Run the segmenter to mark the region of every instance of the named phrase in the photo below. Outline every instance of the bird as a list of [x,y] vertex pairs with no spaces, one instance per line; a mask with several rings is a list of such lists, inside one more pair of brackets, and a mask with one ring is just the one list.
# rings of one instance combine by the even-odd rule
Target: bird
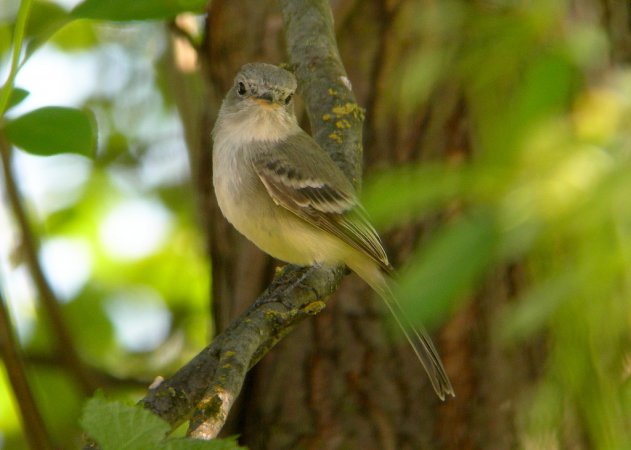
[[221,105],[212,133],[213,143],[212,157],[214,190],[221,213],[238,231],[262,250],[276,259],[300,266],[336,266],[344,264],[359,276],[383,299],[424,368],[438,397],[443,400],[449,395],[454,396],[453,388],[435,346],[422,326],[413,327],[393,292],[393,270],[379,235],[371,224],[351,182],[333,160],[299,124],[294,112],[294,97],[297,87],[296,77],[286,69],[267,63],[247,63],[239,70]]

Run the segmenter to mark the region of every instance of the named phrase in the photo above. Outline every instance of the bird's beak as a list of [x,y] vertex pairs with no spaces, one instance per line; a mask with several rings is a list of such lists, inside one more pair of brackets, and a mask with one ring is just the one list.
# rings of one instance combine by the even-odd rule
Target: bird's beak
[[256,98],[261,100],[265,100],[269,103],[271,103],[273,102],[273,98],[272,93],[268,92],[266,92],[256,96]]
[[262,94],[255,97],[254,96],[254,101],[263,107],[275,109],[281,105],[276,104],[274,101],[272,94],[268,92],[264,93],[262,93]]

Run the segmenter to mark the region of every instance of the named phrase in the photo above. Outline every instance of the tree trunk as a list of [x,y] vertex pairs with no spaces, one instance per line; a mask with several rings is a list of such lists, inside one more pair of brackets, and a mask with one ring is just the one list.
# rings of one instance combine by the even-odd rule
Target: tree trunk
[[[351,274],[321,314],[301,324],[252,370],[224,434],[241,434],[241,442],[253,450],[264,449],[506,449],[519,447],[516,413],[520,399],[540,374],[545,352],[545,339],[533,339],[526,347],[502,348],[490,332],[496,313],[514,298],[524,281],[520,264],[495,269],[476,293],[471,295],[434,336],[457,396],[442,403],[436,397],[422,368],[404,341],[393,343],[384,324],[382,307],[365,284]],[[365,171],[417,161],[445,159],[459,165],[471,157],[471,132],[466,100],[461,87],[454,81],[439,81],[427,96],[403,111],[398,104],[400,70],[431,36],[421,35],[416,26],[431,2],[374,0],[368,1],[341,0],[333,3],[340,52],[359,104],[366,108],[365,139]],[[210,112],[202,139],[202,148],[210,148],[209,134],[219,103],[241,64],[253,61],[284,62],[282,20],[275,2],[256,0],[235,1],[213,0],[209,9],[203,66],[210,85]],[[238,234],[222,219],[210,190],[209,155],[199,156],[196,180],[203,195],[202,207],[210,209],[209,230],[213,268],[214,315],[220,331],[264,289],[276,264]],[[602,21],[615,45],[612,51],[613,61],[630,60],[629,7],[613,0],[575,0],[573,9],[579,17]],[[389,232],[384,239],[395,268],[459,208],[454,209],[409,228]]]

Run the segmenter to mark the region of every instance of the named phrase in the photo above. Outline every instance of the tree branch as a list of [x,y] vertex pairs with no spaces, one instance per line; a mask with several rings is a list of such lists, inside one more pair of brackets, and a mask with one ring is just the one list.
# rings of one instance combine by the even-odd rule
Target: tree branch
[[[90,378],[94,380],[94,384],[105,390],[116,390],[127,389],[142,390],[150,383],[146,378],[117,376],[104,369],[88,364],[83,365],[90,374]],[[36,352],[25,352],[23,355],[23,360],[28,367],[50,369],[58,369],[63,366],[64,362],[60,355]]]
[[322,300],[336,290],[344,271],[339,268],[300,268],[293,266],[286,266],[273,281],[269,287],[245,313],[236,320],[207,347],[169,379],[150,389],[148,394],[140,403],[171,424],[174,428],[191,417],[194,408],[198,408],[191,421],[191,434],[198,437],[213,437],[225,419],[232,403],[240,391],[246,372],[300,321],[319,312],[325,306]]
[[11,147],[0,129],[0,158],[2,162],[6,192],[20,232],[20,243],[29,271],[40,297],[41,304],[45,311],[50,322],[52,332],[56,341],[56,349],[63,361],[66,368],[75,378],[86,395],[91,395],[95,388],[92,381],[79,356],[71,336],[67,328],[57,300],[44,274],[38,258],[38,246],[31,229],[15,179],[12,168],[11,159]]
[[[215,438],[223,426],[230,410],[242,387],[247,371],[257,362],[300,321],[321,311],[325,306],[323,300],[337,289],[345,272],[345,268],[302,268],[288,265],[272,282],[270,286],[244,314],[236,320],[207,347],[172,377],[151,389],[141,403],[175,427],[190,418],[189,434],[195,438],[208,439]],[[290,61],[299,81],[302,96],[306,103],[314,137],[355,184],[359,186],[361,174],[361,136],[363,110],[357,105],[339,55],[334,35],[332,14],[327,0],[280,0]]]
[[314,139],[325,149],[356,187],[360,184],[362,169],[362,126],[365,112],[357,104],[339,54],[334,33],[333,18],[329,2],[324,0],[279,0],[284,21],[286,42],[290,60],[299,81],[300,92],[306,104]]
[[178,23],[177,18],[168,23],[168,27],[171,32],[176,36],[183,38],[198,54],[200,45],[197,39],[185,28]]
[[24,363],[21,357],[17,342],[14,337],[12,325],[8,309],[3,298],[0,285],[0,355],[4,362],[8,377],[12,387],[22,419],[24,434],[31,448],[47,450],[53,447],[29,385]]

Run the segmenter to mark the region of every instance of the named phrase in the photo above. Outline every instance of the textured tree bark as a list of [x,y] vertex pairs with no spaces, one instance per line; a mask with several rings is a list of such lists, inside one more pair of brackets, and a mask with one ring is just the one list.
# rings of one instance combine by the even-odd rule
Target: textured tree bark
[[[517,348],[502,348],[490,332],[496,313],[512,300],[525,281],[520,264],[498,268],[434,336],[457,396],[443,404],[436,398],[420,365],[404,342],[392,342],[382,316],[382,310],[367,286],[354,276],[349,276],[321,314],[301,324],[252,370],[224,433],[240,433],[242,443],[252,449],[505,449],[518,447],[517,410],[521,397],[539,376],[545,351],[544,339],[533,339],[530,344]],[[449,81],[439,82],[428,96],[403,112],[392,100],[400,67],[412,57],[414,45],[425,37],[416,34],[412,18],[422,17],[425,2],[374,0],[370,1],[340,0],[333,3],[340,52],[359,104],[367,109],[364,137],[366,169],[441,158],[460,165],[471,156],[471,137],[466,100],[459,85]],[[210,148],[208,132],[219,103],[240,65],[249,61],[283,62],[282,18],[275,2],[254,0],[236,2],[213,0],[209,9],[204,65],[211,89],[209,114],[202,148]],[[263,290],[272,274],[274,263],[241,237],[222,218],[211,196],[205,197],[206,205],[212,213],[209,221],[216,327],[221,330]],[[611,57],[613,61],[629,61],[631,51],[629,27],[630,7],[614,0],[573,0],[575,14],[592,17],[604,25],[615,44]],[[396,267],[438,227],[459,211],[458,206],[409,228],[392,231],[384,239]],[[210,175],[206,173],[198,179],[206,196],[210,190]]]
[[[242,443],[253,449],[342,448],[387,449],[447,448],[488,448],[510,448],[514,442],[511,426],[510,398],[501,393],[516,393],[514,378],[497,387],[495,373],[513,366],[528,367],[524,355],[509,363],[500,351],[488,355],[483,326],[497,306],[506,300],[507,273],[498,273],[483,307],[473,299],[436,337],[448,371],[452,377],[457,397],[443,404],[435,397],[424,372],[404,342],[392,344],[379,306],[368,287],[354,276],[349,276],[323,313],[301,325],[258,364],[251,373],[225,433],[240,433]],[[458,86],[442,86],[429,103],[419,106],[405,118],[393,106],[388,86],[398,74],[396,68],[407,55],[398,49],[401,33],[392,33],[400,5],[390,8],[387,2],[336,2],[336,23],[341,23],[339,41],[343,60],[354,61],[346,67],[360,105],[367,107],[366,140],[366,162],[381,166],[437,157],[466,158],[469,149],[465,110]],[[249,61],[282,62],[282,22],[278,11],[268,2],[213,2],[209,12],[206,64],[211,85],[218,89],[212,97],[217,105],[240,65]],[[271,272],[271,262],[229,227],[214,208],[211,227],[214,294],[219,329],[223,327],[263,289]],[[387,242],[393,262],[401,262],[425,235],[442,221],[438,218],[413,228],[390,233]]]
[[208,150],[212,148],[210,133],[221,101],[232,82],[236,73],[242,64],[253,61],[281,61],[279,46],[275,42],[281,29],[280,14],[272,12],[273,1],[248,1],[241,2],[211,1],[208,17],[206,35],[202,55],[202,65],[209,81],[209,107],[203,141],[204,160],[200,162],[207,171],[199,178],[206,198],[206,207],[211,211],[209,229],[213,286],[212,290],[213,298],[221,300],[213,302],[213,312],[217,331],[221,331],[260,294],[271,278],[273,263],[252,244],[240,235],[223,219],[212,192],[211,155]]

